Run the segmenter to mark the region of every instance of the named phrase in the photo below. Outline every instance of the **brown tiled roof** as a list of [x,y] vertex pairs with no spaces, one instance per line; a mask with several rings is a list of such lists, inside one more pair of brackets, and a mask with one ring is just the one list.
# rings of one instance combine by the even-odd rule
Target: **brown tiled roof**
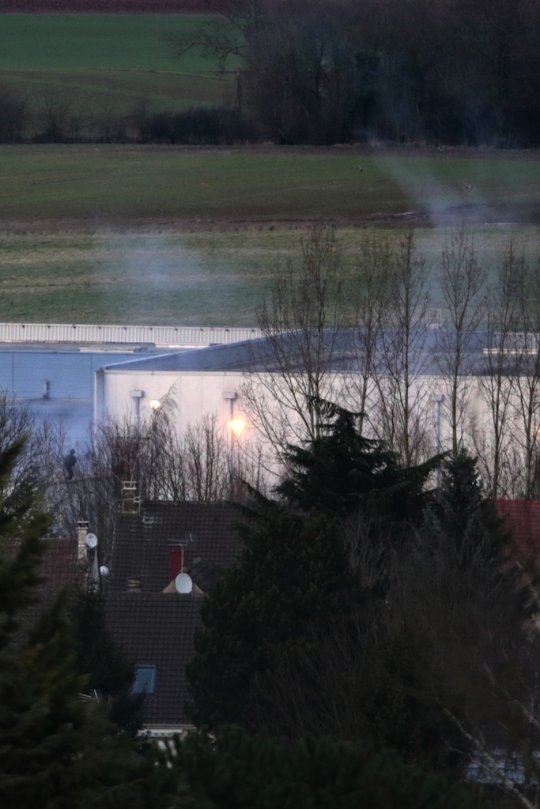
[[140,515],[119,515],[116,526],[108,592],[125,592],[128,578],[141,579],[141,593],[161,592],[170,582],[170,549],[185,545],[185,568],[195,570],[201,566],[214,569],[229,567],[238,556],[241,544],[233,524],[241,519],[239,510],[231,503],[203,503],[184,502],[180,503],[149,503],[142,506]]
[[521,562],[540,566],[540,501],[512,500],[503,500],[499,499],[494,501],[498,517],[504,520],[505,525],[512,534],[511,544],[512,552]]
[[44,556],[41,572],[46,581],[40,587],[46,591],[57,591],[75,582],[79,577],[81,568],[78,562],[78,540],[52,539]]
[[108,625],[112,635],[119,640],[129,657],[139,665],[156,665],[156,684],[155,693],[145,697],[145,720],[148,725],[175,725],[180,727],[189,724],[185,709],[189,696],[185,670],[186,663],[192,658],[194,650],[194,632],[200,622],[199,613],[203,596],[195,595],[132,593],[113,593],[107,597]]
[[[240,553],[240,542],[234,526],[241,516],[237,508],[230,503],[154,503],[144,504],[139,515],[118,515],[106,597],[107,622],[113,637],[120,643],[131,660],[138,665],[156,665],[156,687],[154,695],[147,695],[145,702],[145,718],[148,726],[169,725],[180,727],[190,724],[185,709],[189,696],[184,667],[193,655],[194,632],[200,621],[200,608],[204,597],[197,587],[189,596],[163,590],[170,584],[170,549],[185,543],[185,566],[198,586],[204,589],[219,570],[232,565]],[[136,589],[128,591],[128,580],[141,585]]]

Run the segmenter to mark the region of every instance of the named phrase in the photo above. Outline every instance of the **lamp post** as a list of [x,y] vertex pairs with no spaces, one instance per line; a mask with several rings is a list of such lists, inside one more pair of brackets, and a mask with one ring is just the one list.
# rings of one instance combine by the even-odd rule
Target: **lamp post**
[[130,391],[130,396],[133,400],[134,406],[135,424],[138,431],[140,424],[140,401],[144,396],[144,391],[139,389],[135,389]]

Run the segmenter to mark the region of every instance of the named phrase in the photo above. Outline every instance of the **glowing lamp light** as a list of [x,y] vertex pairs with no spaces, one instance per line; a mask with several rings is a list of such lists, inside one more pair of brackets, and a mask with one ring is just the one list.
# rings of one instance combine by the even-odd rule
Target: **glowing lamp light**
[[161,407],[161,401],[159,400],[154,399],[149,401],[149,403],[152,410],[159,410]]
[[230,421],[230,429],[234,435],[240,435],[244,431],[246,424],[244,419],[240,418],[235,418]]

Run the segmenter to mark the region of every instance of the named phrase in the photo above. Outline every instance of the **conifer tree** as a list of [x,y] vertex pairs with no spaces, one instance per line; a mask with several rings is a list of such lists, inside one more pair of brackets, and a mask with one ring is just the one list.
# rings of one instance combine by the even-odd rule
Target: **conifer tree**
[[462,450],[445,462],[438,499],[427,509],[425,519],[409,558],[401,566],[401,601],[395,604],[404,616],[404,622],[420,647],[429,651],[424,668],[429,675],[424,681],[424,696],[427,701],[441,707],[461,739],[459,746],[466,750],[474,750],[479,764],[485,763],[491,780],[498,780],[489,751],[495,745],[524,760],[536,747],[535,710],[529,706],[536,704],[539,651],[536,632],[530,619],[534,602],[521,570],[507,555],[509,535],[490,502],[484,498],[475,460]]
[[191,714],[198,724],[214,727],[227,721],[253,727],[255,722],[250,701],[254,677],[271,671],[274,657],[281,646],[302,642],[309,630],[316,628],[323,629],[334,616],[347,614],[365,595],[349,569],[347,554],[332,522],[323,515],[306,517],[269,502],[259,519],[240,528],[245,543],[239,563],[214,584],[202,607],[203,626],[195,637],[196,657],[187,667],[194,703]]
[[456,456],[447,459],[443,467],[438,497],[426,510],[421,535],[425,542],[440,553],[451,554],[456,567],[467,570],[483,577],[486,573],[499,577],[503,561],[502,550],[509,537],[495,513],[493,504],[485,499],[475,459],[462,448]]
[[[9,498],[4,499],[0,513],[0,806],[5,809],[33,806],[42,809],[81,809],[97,805],[132,809],[142,805],[141,777],[144,770],[134,753],[130,739],[107,720],[100,706],[82,701],[80,695],[87,685],[74,666],[74,646],[64,593],[47,609],[39,610],[37,587],[40,581],[39,565],[48,544],[43,539],[47,532],[48,520],[30,496],[10,503]],[[0,454],[0,490],[9,491],[10,474],[22,446],[16,445]]]
[[359,415],[331,403],[318,400],[318,409],[326,420],[321,426],[320,434],[305,447],[290,445],[286,458],[288,471],[287,477],[276,491],[291,504],[307,512],[313,509],[324,512],[335,519],[355,510],[362,510],[368,517],[383,518],[389,522],[417,521],[421,515],[426,481],[442,459],[438,456],[421,465],[408,468],[401,464],[398,454],[385,448],[384,442],[365,438],[358,430]]
[[144,694],[131,695],[131,690],[135,673],[135,665],[129,661],[107,630],[103,598],[101,592],[90,590],[79,590],[74,596],[70,610],[74,623],[75,664],[78,672],[87,677],[86,689],[89,694],[96,692],[102,696],[108,705],[109,718],[135,738],[140,732],[143,725],[143,712]]

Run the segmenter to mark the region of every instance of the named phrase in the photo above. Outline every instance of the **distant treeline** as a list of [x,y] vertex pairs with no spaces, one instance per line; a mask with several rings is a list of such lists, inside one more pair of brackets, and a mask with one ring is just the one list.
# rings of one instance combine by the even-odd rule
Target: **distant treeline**
[[[195,109],[184,112],[160,112],[122,117],[109,110],[105,118],[83,121],[61,109],[62,105],[49,98],[39,127],[26,125],[24,101],[6,90],[0,99],[0,139],[4,141],[29,140],[101,140],[182,143],[216,143],[265,139],[284,144],[327,144],[359,141],[424,142],[505,147],[526,147],[540,144],[540,2],[536,0],[362,0],[209,0],[208,8],[221,13],[222,26],[202,28],[195,38],[171,41],[179,55],[194,47],[202,48],[224,65],[232,54],[243,64],[236,72],[235,91],[227,109]],[[106,9],[135,8],[149,4],[119,0]],[[172,10],[173,2],[153,0],[152,11],[163,5]],[[69,6],[58,1],[58,10]]]
[[[400,142],[424,140],[473,145],[523,146],[540,143],[540,3],[536,0],[345,0],[262,0],[248,25],[244,25],[246,96],[253,114],[264,136],[288,143],[309,142],[328,143],[377,138]],[[237,0],[221,4],[239,7]]]
[[88,142],[111,143],[183,144],[204,145],[256,142],[259,138],[259,131],[252,121],[233,107],[221,106],[197,106],[177,111],[154,111],[145,99],[141,99],[128,114],[109,109],[102,109],[82,111],[73,105],[70,99],[60,92],[57,96],[47,94],[31,104],[21,95],[10,88],[0,86],[0,143],[69,143]]
[[[368,139],[381,139],[399,142],[424,140],[457,144],[492,144],[500,146],[523,146],[540,143],[540,3],[536,0],[362,0],[216,0],[211,4],[223,14],[223,29],[219,37],[207,38],[205,44],[211,53],[242,55],[244,67],[237,80],[237,103],[250,112],[262,136],[283,143],[329,143]],[[190,43],[178,43],[180,51]],[[203,31],[197,43],[205,42]]]

